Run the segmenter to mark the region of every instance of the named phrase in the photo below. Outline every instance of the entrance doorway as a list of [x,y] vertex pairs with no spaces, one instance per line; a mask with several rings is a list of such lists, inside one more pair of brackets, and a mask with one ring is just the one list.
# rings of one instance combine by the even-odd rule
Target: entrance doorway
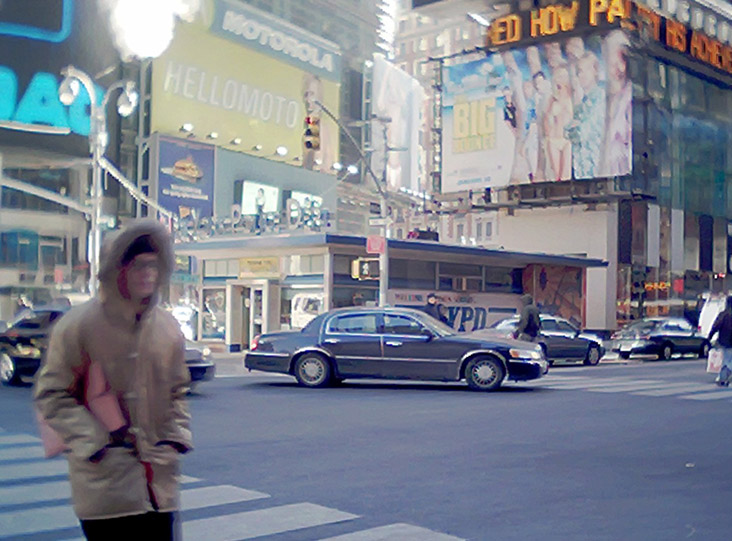
[[234,281],[227,283],[227,318],[225,343],[230,351],[242,351],[248,349],[250,343],[258,335],[278,329],[280,300],[279,295],[279,285],[271,280],[251,280],[249,281]]

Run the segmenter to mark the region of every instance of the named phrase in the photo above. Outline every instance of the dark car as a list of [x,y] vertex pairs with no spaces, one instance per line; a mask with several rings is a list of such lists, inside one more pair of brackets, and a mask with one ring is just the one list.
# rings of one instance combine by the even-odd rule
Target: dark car
[[627,359],[634,355],[652,355],[663,360],[668,360],[675,354],[695,354],[701,357],[708,357],[710,345],[706,337],[695,328],[684,318],[657,317],[655,318],[645,318],[631,323],[613,335],[611,349],[622,357]]
[[197,344],[190,341],[186,341],[185,360],[191,376],[191,390],[199,383],[203,381],[208,381],[214,378],[215,374],[215,365],[211,360],[211,350],[206,346]]
[[332,311],[314,318],[303,330],[265,334],[256,338],[245,358],[245,366],[250,369],[293,375],[302,386],[320,387],[349,378],[369,378],[456,381],[465,379],[471,389],[488,391],[497,389],[505,379],[519,381],[541,378],[549,369],[539,346],[517,340],[457,333],[451,328],[420,311],[406,308],[346,308]]
[[[67,310],[63,308],[40,308],[26,310],[19,314],[0,335],[0,381],[7,385],[16,385],[33,377],[37,371],[47,348],[51,329]],[[215,374],[215,365],[210,359],[211,351],[207,348],[188,341],[186,345],[185,358],[191,377],[191,389],[200,382],[212,379]]]
[[0,380],[3,384],[10,385],[20,384],[23,379],[33,377],[39,367],[43,354],[47,348],[50,331],[55,322],[59,320],[66,310],[62,309],[40,309],[26,309],[16,317],[0,335]]
[[[544,351],[545,356],[550,364],[559,361],[581,362],[587,365],[597,365],[605,353],[605,348],[601,338],[591,333],[584,332],[565,319],[550,315],[540,314],[541,326],[538,342]],[[507,336],[512,335],[518,326],[519,316],[514,316],[494,323],[491,328]]]

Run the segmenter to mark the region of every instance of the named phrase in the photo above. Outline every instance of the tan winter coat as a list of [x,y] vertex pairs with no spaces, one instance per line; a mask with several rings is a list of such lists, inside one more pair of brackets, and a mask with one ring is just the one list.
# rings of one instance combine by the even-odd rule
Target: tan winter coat
[[[185,451],[192,448],[189,418],[185,397],[190,377],[184,359],[185,342],[176,320],[153,301],[139,318],[130,302],[120,294],[117,284],[123,254],[129,245],[140,236],[150,234],[161,248],[161,283],[167,283],[172,269],[173,256],[169,236],[161,224],[151,220],[139,220],[105,243],[100,264],[100,296],[68,312],[53,329],[49,347],[35,383],[35,398],[41,413],[69,446],[68,459],[74,509],[79,519],[101,519],[139,514],[153,510],[152,499],[156,500],[160,512],[178,509],[179,452],[163,441],[177,442]],[[88,459],[111,442],[108,430],[82,405],[84,353],[94,362],[99,363],[110,386],[119,398],[122,411],[130,426],[130,439],[134,438],[136,450],[123,447],[108,447],[101,461],[94,463]],[[143,462],[151,463],[153,476],[149,488]]]

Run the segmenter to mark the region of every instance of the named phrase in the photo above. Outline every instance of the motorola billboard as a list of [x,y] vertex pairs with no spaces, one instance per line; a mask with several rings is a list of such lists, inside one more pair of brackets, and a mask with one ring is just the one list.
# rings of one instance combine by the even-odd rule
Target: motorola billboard
[[[71,106],[65,106],[58,100],[58,88],[63,78],[60,73],[65,66],[73,65],[89,74],[102,87],[115,79],[120,61],[109,33],[107,19],[97,2],[88,0],[44,0],[42,9],[31,7],[41,2],[0,1],[0,147],[12,146],[48,150],[63,154],[78,156],[88,156],[89,110],[89,97],[82,88],[79,96]],[[110,132],[115,133],[116,115],[110,115]],[[102,72],[109,74],[99,80],[95,78]]]

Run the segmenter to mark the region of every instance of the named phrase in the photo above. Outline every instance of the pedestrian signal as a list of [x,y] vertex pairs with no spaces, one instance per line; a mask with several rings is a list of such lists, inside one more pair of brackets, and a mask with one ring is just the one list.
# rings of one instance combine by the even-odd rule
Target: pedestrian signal
[[304,144],[305,148],[315,150],[320,149],[320,118],[313,116],[306,116],[305,119]]
[[379,258],[358,258],[353,260],[351,266],[351,278],[358,280],[374,280],[379,278]]

